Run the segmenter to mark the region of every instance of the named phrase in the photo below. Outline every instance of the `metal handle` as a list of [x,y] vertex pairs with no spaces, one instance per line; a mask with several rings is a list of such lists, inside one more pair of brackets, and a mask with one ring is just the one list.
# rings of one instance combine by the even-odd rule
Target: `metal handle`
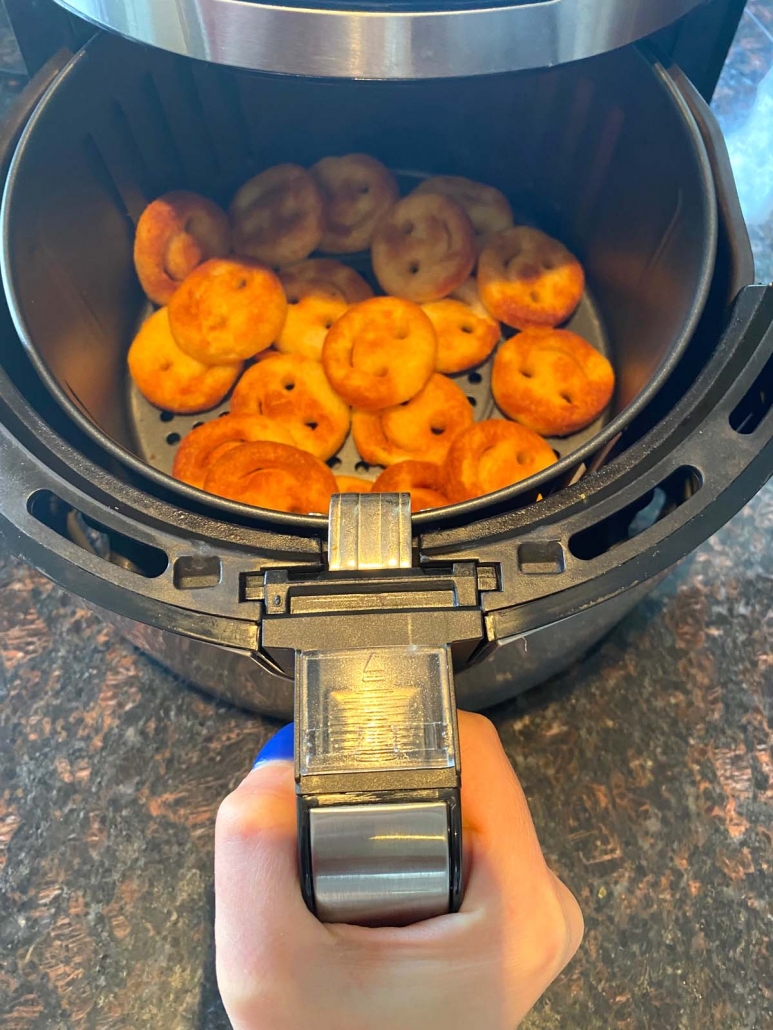
[[486,2],[442,5],[343,2],[304,4],[234,0],[81,0],[56,0],[65,9],[125,37],[194,58],[261,71],[303,76],[361,79],[419,79],[469,76],[552,66],[609,51],[649,35],[697,7],[702,0],[553,0],[549,2],[514,3]]
[[[296,657],[296,772],[301,877],[306,904],[324,921],[380,925],[401,925],[456,910],[461,902],[461,861],[460,764],[450,648],[408,645],[344,650],[301,652]],[[405,567],[410,563],[411,528],[409,495],[337,495],[331,503],[329,553],[330,569],[345,572]]]
[[451,871],[448,809],[444,802],[337,805],[311,810],[309,828],[313,894],[316,913],[322,921],[368,924],[404,924],[447,913],[451,906]]

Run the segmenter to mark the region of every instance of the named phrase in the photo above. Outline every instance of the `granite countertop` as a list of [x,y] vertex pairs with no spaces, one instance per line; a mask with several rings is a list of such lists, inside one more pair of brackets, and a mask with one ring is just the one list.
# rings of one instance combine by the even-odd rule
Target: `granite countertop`
[[[773,681],[773,486],[768,486],[727,527],[696,552],[580,664],[542,688],[494,711],[493,718],[525,788],[548,859],[578,895],[588,925],[583,949],[526,1021],[530,1030],[640,1028],[749,1030],[773,1027],[773,769],[771,696]],[[244,776],[257,749],[278,726],[196,692],[129,645],[80,604],[11,556],[0,542],[0,1024],[4,1030],[69,1027],[102,1030],[162,1026],[168,1030],[228,1027],[217,993],[213,959],[212,828],[219,800]],[[773,3],[751,0],[715,105],[726,132],[736,131],[773,59]],[[759,269],[773,269],[773,224],[762,222],[752,228]]]

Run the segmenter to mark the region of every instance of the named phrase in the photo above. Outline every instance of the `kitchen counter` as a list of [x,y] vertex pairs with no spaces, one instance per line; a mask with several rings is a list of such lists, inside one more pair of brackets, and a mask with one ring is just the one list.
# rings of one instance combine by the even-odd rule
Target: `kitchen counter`
[[[771,747],[773,660],[773,486],[767,487],[743,512],[680,567],[583,662],[548,685],[491,713],[523,783],[548,859],[579,897],[588,928],[583,948],[526,1022],[530,1030],[638,1028],[729,1030],[773,1027],[773,755]],[[227,1028],[217,993],[213,960],[212,829],[218,802],[242,777],[276,725],[200,694],[150,660],[50,582],[12,558],[0,543],[0,1025],[6,1030],[37,1028]],[[773,4],[753,0],[715,102],[724,127],[732,131],[773,61]],[[773,224],[753,228],[759,269],[773,269]],[[18,80],[2,80],[0,98],[18,88]]]

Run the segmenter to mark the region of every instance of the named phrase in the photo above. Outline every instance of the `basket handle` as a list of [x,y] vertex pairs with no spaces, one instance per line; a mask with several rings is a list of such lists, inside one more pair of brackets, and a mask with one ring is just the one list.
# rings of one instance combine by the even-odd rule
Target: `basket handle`
[[[307,906],[324,921],[377,925],[402,925],[457,910],[461,902],[462,864],[459,747],[450,646],[413,646],[357,647],[354,640],[350,649],[299,651],[296,655],[295,748],[301,883]],[[335,495],[331,501],[328,558],[331,572],[364,572],[411,566],[410,496],[406,494]]]

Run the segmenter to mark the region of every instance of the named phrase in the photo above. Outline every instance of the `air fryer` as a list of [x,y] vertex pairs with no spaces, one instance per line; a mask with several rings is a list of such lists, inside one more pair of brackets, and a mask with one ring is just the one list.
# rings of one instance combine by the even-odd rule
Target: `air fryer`
[[[703,97],[667,55],[686,52],[685,38],[704,39],[703,62],[693,53],[693,74],[707,86],[737,5],[712,2],[670,29],[662,26],[695,4],[662,5],[599,3],[596,33],[562,38],[583,7],[571,2],[436,8],[371,5],[404,42],[394,53],[372,41],[353,56],[333,33],[324,63],[299,66],[314,48],[303,33],[290,33],[302,9],[248,3],[167,4],[156,22],[141,17],[136,4],[72,0],[62,6],[134,38],[99,33],[74,55],[61,51],[34,77],[3,143],[2,267],[5,290],[0,377],[0,526],[20,555],[103,613],[143,649],[202,687],[274,717],[299,717],[298,766],[303,839],[330,773],[360,802],[368,776],[310,747],[336,725],[328,697],[331,660],[315,666],[315,656],[357,653],[340,677],[374,654],[382,680],[407,648],[414,669],[448,665],[420,695],[428,725],[453,718],[453,696],[463,708],[482,708],[535,685],[573,662],[637,604],[670,567],[727,521],[765,483],[773,467],[773,292],[757,284],[721,135]],[[166,190],[184,186],[226,203],[242,180],[272,164],[360,150],[383,159],[407,184],[429,174],[462,174],[500,187],[520,217],[555,233],[579,253],[590,287],[574,323],[616,364],[618,388],[609,414],[578,437],[558,442],[559,463],[532,479],[475,501],[409,517],[400,498],[334,500],[334,518],[284,515],[222,500],[174,481],[168,474],[176,441],[199,417],[171,419],[142,405],[126,383],[125,354],[145,304],[132,269],[133,227],[146,202]],[[425,752],[410,790],[443,790],[452,836],[456,761],[452,731],[444,746]],[[545,30],[531,49],[517,32],[509,49],[485,27],[494,23]],[[265,34],[237,39],[219,19],[227,5]],[[454,66],[464,24],[480,46]],[[486,376],[464,384],[485,415]],[[316,26],[333,24],[323,4],[303,10]],[[341,6],[337,25],[351,24],[365,5]],[[394,768],[381,787],[395,802],[399,777]],[[82,22],[63,19],[61,28],[88,35]],[[357,560],[365,547],[377,556],[368,569]]]

